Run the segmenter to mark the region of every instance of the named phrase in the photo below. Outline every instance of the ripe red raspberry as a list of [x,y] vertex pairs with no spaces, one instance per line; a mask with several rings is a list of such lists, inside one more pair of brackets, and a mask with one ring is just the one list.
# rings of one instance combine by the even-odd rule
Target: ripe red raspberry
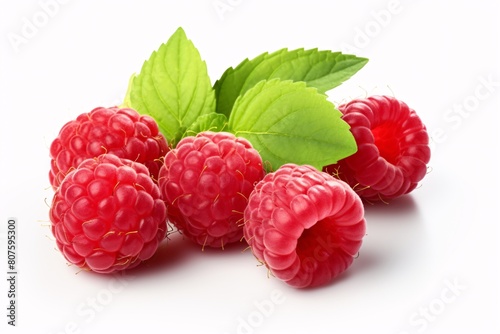
[[182,139],[174,149],[167,153],[163,166],[160,171],[159,184],[163,197],[167,204],[168,218],[184,235],[201,245],[218,248],[241,239],[242,235],[243,212],[247,204],[248,198],[254,186],[264,175],[263,165],[261,157],[246,139],[237,137],[229,133],[202,132],[195,137],[187,137]]
[[361,246],[366,227],[362,202],[358,195],[344,182],[333,177],[310,166],[298,166],[294,164],[285,164],[275,172],[267,174],[256,186],[250,196],[248,205],[244,213],[245,222],[244,235],[256,258],[268,268],[273,275],[292,286],[300,288],[316,286],[326,284],[349,267]]
[[354,188],[363,199],[369,202],[389,200],[411,192],[423,178],[427,171],[426,165],[430,159],[429,138],[425,126],[414,110],[410,108],[403,102],[389,96],[374,96],[364,99],[357,99],[338,107],[343,114],[342,118],[351,126],[351,131],[358,145],[358,152],[332,165],[326,166],[323,170],[345,181]]
[[121,158],[129,159],[136,162],[143,163],[149,170],[150,175],[156,180],[162,163],[161,159],[168,150],[167,142],[159,131],[157,123],[148,115],[139,115],[134,109],[116,107],[108,108],[99,107],[94,109],[90,112],[79,115],[76,119],[65,124],[60,131],[58,136],[52,143],[50,147],[51,167],[49,179],[54,190],[60,185],[67,173],[78,166],[83,160],[96,157],[104,153],[113,154]]
[[157,185],[153,181],[144,165],[108,154],[96,158],[84,160],[78,167],[69,173],[55,193],[50,211],[51,229],[59,249],[69,262],[87,270],[102,273],[107,273],[133,267],[152,256],[165,236],[166,230],[166,208]]

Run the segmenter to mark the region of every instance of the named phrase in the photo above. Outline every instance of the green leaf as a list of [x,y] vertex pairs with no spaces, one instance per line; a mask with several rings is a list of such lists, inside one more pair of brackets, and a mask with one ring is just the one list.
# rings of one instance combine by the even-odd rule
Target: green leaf
[[201,132],[206,131],[219,132],[224,131],[227,127],[228,120],[225,115],[213,112],[209,114],[201,115],[185,132],[183,137],[188,136],[193,136]]
[[170,146],[175,146],[186,128],[190,126],[200,115],[207,114],[215,111],[215,96],[207,70],[206,63],[202,60],[198,51],[192,42],[188,40],[182,28],[179,28],[166,43],[160,46],[143,65],[140,73],[133,78],[130,89],[130,97],[127,103],[138,112],[152,116],[158,123],[160,130],[165,136]]
[[216,111],[229,117],[234,103],[238,97],[244,93],[247,89],[244,90],[245,81],[250,74],[255,70],[256,66],[262,62],[268,54],[264,53],[251,61],[246,59],[234,69],[231,67],[226,70],[218,81],[214,85],[216,100]]
[[260,81],[276,78],[283,80],[304,81],[309,86],[317,88],[319,92],[323,93],[334,88],[351,77],[367,63],[369,59],[343,54],[339,52],[297,49],[292,51],[282,49],[272,53],[264,53],[251,60],[246,59],[235,68],[228,68],[214,86],[217,102],[216,108],[218,112],[229,116],[236,99]]
[[259,152],[264,160],[271,164],[271,170],[275,170],[285,163],[308,164],[320,169],[326,165],[331,164],[356,152],[357,148],[354,138],[349,130],[349,125],[341,119],[341,114],[332,103],[327,100],[325,95],[321,94],[315,88],[307,87],[304,82],[283,81],[278,79],[267,81],[261,81],[236,100],[233,110],[229,119],[229,128],[235,135],[247,138]]
[[126,92],[124,100],[120,106],[120,108],[131,108],[131,100],[130,96],[134,80],[137,75],[134,73],[130,78],[128,83],[128,87]]

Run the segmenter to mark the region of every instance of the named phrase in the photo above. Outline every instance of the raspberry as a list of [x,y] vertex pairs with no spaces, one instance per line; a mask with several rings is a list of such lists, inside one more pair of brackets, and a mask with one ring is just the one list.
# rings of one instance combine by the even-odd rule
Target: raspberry
[[125,159],[121,159],[113,155],[105,154],[93,159],[84,160],[78,167],[70,172],[55,192],[50,212],[51,229],[59,249],[69,262],[87,270],[102,273],[107,273],[134,267],[154,254],[160,242],[164,239],[166,231],[166,208],[157,185],[153,181],[144,165]]
[[329,282],[349,267],[361,246],[365,231],[364,207],[360,198],[346,183],[314,168],[306,165],[285,164],[275,172],[267,174],[256,186],[250,196],[248,205],[244,212],[245,223],[244,228],[244,236],[256,258],[268,268],[273,275],[294,287],[301,288],[323,285]]
[[76,119],[65,124],[60,131],[58,136],[52,143],[50,147],[51,167],[49,179],[54,190],[59,186],[67,173],[78,166],[83,160],[96,157],[105,153],[113,154],[121,158],[125,158],[145,164],[153,178],[157,179],[159,170],[162,164],[161,159],[168,150],[167,142],[159,131],[157,123],[150,116],[140,115],[133,109],[116,107],[108,108],[99,107],[94,109],[90,112],[79,115]]
[[358,152],[332,165],[326,166],[323,170],[345,181],[354,188],[363,199],[368,202],[385,201],[399,197],[412,191],[427,173],[427,164],[430,159],[429,139],[426,128],[414,110],[410,108],[403,102],[388,96],[374,96],[364,99],[357,99],[338,107],[343,114],[342,118],[351,126],[351,131],[358,145]]
[[242,235],[243,212],[247,204],[248,198],[256,183],[263,178],[264,174],[262,159],[258,153],[245,138],[236,138],[233,134],[222,132],[203,132],[194,137],[184,137],[174,149],[167,153],[163,166],[160,171],[159,185],[167,205],[169,221],[178,228],[180,232],[200,245],[218,248],[241,239]]

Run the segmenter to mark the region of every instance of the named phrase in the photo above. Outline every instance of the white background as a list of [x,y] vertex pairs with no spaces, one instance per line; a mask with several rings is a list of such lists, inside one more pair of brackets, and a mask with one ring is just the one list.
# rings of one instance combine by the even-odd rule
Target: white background
[[[211,0],[197,1],[61,1],[48,17],[41,4],[50,0],[0,1],[0,8],[1,244],[0,258],[2,271],[6,266],[6,217],[15,216],[19,222],[18,328],[7,326],[7,283],[2,277],[0,287],[0,333],[146,333],[153,330],[168,333],[349,333],[500,333],[498,193],[500,188],[498,173],[500,84],[500,28],[498,17],[500,6],[496,1],[318,1]],[[265,268],[259,267],[250,252],[240,253],[242,244],[225,251],[201,251],[199,247],[177,237],[163,244],[155,257],[141,267],[120,276],[90,274],[68,266],[56,249],[48,227],[48,205],[53,194],[48,181],[50,143],[64,123],[95,107],[116,105],[122,101],[130,74],[139,71],[143,61],[181,25],[206,61],[213,83],[228,66],[235,66],[246,57],[252,58],[265,51],[299,47],[349,51],[371,60],[356,76],[330,93],[333,103],[374,94],[389,94],[401,99],[417,111],[433,136],[433,153],[428,175],[414,193],[388,205],[366,207],[367,233],[360,255],[349,270],[327,287],[311,290],[296,290],[273,278],[268,279]],[[214,4],[231,6],[224,12],[216,11]],[[39,25],[34,32],[25,27],[29,22]],[[12,43],[12,38],[25,38],[21,44]]]

